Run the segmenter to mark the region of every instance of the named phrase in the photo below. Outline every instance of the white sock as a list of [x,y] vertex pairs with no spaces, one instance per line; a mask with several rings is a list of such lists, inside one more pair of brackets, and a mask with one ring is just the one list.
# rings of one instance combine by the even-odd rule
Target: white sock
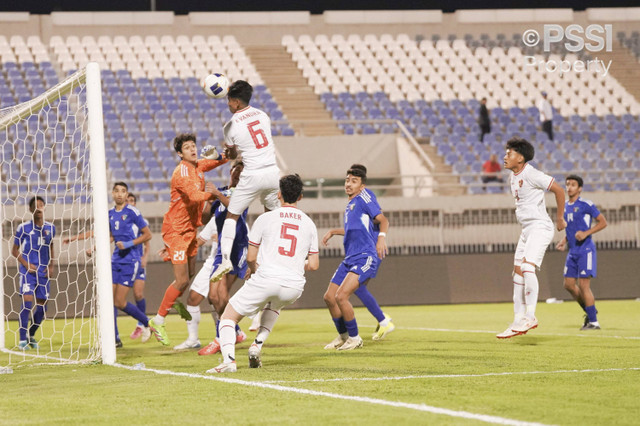
[[537,304],[539,289],[539,283],[536,274],[536,267],[533,265],[528,263],[524,263],[521,267],[523,273],[525,288],[526,317],[529,319],[535,318],[536,304]]
[[262,312],[260,324],[254,343],[259,347],[260,351],[264,343],[268,337],[274,326],[279,316],[279,312],[268,308],[265,308]]
[[200,306],[193,306],[187,305],[187,311],[192,315],[192,320],[188,321],[187,320],[188,337],[188,341],[192,342],[196,342],[198,339],[198,332],[201,315]]
[[236,324],[234,321],[227,319],[221,319],[219,327],[219,336],[220,334],[219,342],[221,347],[221,351],[223,356],[223,362],[226,363],[235,362],[235,342],[236,338],[235,329]]
[[381,327],[385,327],[389,325],[389,319],[385,314],[385,317],[383,321],[379,322],[379,323]]
[[224,259],[229,259],[236,233],[236,220],[227,218],[224,222],[223,228],[220,236],[221,254]]
[[165,317],[161,316],[157,314],[154,318],[153,321],[158,325],[163,325],[165,321]]
[[522,275],[514,274],[513,277],[513,285],[514,289],[513,291],[514,313],[514,320],[517,320],[525,315],[526,307],[525,309],[524,287],[524,279]]

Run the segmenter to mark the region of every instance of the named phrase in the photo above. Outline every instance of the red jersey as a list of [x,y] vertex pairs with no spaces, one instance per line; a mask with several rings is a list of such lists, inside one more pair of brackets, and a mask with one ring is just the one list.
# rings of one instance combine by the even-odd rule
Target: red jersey
[[222,160],[198,160],[195,166],[187,161],[181,161],[174,171],[171,180],[171,198],[168,212],[164,216],[162,230],[163,235],[169,233],[182,234],[196,231],[196,228],[202,225],[201,219],[204,202],[213,199],[213,194],[204,191],[205,185],[204,172],[209,171],[229,161],[223,158]]
[[482,167],[484,172],[487,173],[496,173],[501,171],[501,168],[499,163],[497,162],[493,162],[489,160],[487,160],[483,165]]

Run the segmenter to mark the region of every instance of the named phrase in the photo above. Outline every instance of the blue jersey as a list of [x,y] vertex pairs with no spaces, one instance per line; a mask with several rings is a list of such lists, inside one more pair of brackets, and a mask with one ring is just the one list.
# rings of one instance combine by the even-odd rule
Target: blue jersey
[[[14,240],[14,245],[19,246],[21,255],[26,260],[30,263],[38,266],[37,275],[41,277],[47,277],[47,267],[51,261],[50,252],[50,247],[56,232],[54,224],[45,221],[41,227],[34,224],[32,220],[21,224],[17,228]],[[20,263],[19,268],[21,274],[27,274],[27,269]]]
[[[138,252],[139,257],[142,258],[143,254],[144,254],[143,249],[144,244],[139,244],[132,247]],[[141,229],[138,229],[138,232],[135,238],[139,237],[142,234]],[[145,223],[145,225],[147,228],[149,224],[148,221],[146,219],[143,219]]]
[[[246,217],[249,209],[246,209],[238,219],[236,227],[236,234],[233,245],[231,257],[234,258],[235,253],[241,253],[244,248],[248,247],[249,238],[248,237],[248,228],[246,222]],[[211,211],[215,221],[218,235],[222,235],[222,229],[226,218],[227,208],[219,200],[215,200],[211,207]],[[231,197],[231,191],[227,186],[220,188],[218,188],[221,193],[227,197]],[[221,253],[220,241],[220,237],[218,240],[218,252]]]
[[573,203],[566,202],[565,207],[564,218],[567,223],[566,232],[566,237],[570,251],[580,251],[584,248],[589,247],[593,247],[593,242],[590,235],[582,241],[576,241],[575,237],[576,231],[586,231],[590,229],[594,219],[601,214],[595,205],[590,201],[579,198]]
[[352,256],[364,254],[377,254],[376,248],[377,234],[374,230],[374,226],[373,219],[382,212],[375,196],[372,197],[370,191],[365,189],[352,199],[349,202],[345,210],[344,219],[344,229],[345,233],[344,238],[345,258]]
[[[125,205],[122,210],[118,211],[114,207],[109,211],[110,231],[115,243],[119,241],[124,242],[134,240],[139,234],[140,230],[147,226],[147,223],[139,211],[134,207],[130,205]],[[142,250],[134,246],[124,250],[115,247],[112,257],[112,263],[132,263],[140,260]]]

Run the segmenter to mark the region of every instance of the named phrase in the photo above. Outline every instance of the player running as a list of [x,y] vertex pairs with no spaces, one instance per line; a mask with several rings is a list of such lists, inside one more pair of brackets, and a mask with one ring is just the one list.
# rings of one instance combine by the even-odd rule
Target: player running
[[234,159],[241,153],[244,164],[244,169],[236,189],[230,198],[225,221],[220,235],[221,263],[210,278],[213,282],[220,280],[222,276],[233,269],[231,256],[238,218],[249,206],[253,200],[259,197],[266,211],[273,210],[279,206],[277,195],[280,171],[277,167],[275,149],[271,133],[271,120],[266,113],[249,105],[253,89],[251,85],[245,81],[238,80],[231,85],[227,96],[229,109],[233,114],[232,118],[224,125],[225,142],[229,158]]
[[[152,238],[147,222],[135,207],[127,203],[128,187],[125,182],[116,182],[113,187],[112,194],[115,205],[109,212],[109,221],[111,237],[116,244],[112,256],[112,272],[114,307],[126,313],[139,321],[143,328],[141,332],[141,341],[146,342],[150,336],[149,322],[145,312],[140,310],[136,305],[126,301],[126,297],[129,291],[133,286],[141,266],[142,251],[136,248]],[[117,315],[114,316],[116,335],[116,347],[123,347],[119,336],[117,325]]]
[[[44,220],[45,199],[37,195],[29,200],[29,210],[32,215],[32,220],[24,222],[17,227],[12,248],[12,255],[17,258],[19,264],[20,280],[20,293],[22,297],[22,305],[19,315],[19,348],[23,350],[38,349],[35,333],[40,326],[45,316],[46,305],[50,292],[50,278],[55,275],[53,239],[57,231],[53,224]],[[36,307],[32,317],[31,316],[35,297]],[[28,325],[31,317],[31,326]]]
[[539,287],[536,269],[540,268],[546,250],[554,236],[553,224],[546,210],[544,192],[549,190],[554,193],[557,207],[556,230],[561,231],[567,226],[563,218],[564,208],[564,191],[554,180],[554,178],[539,171],[528,163],[534,158],[535,150],[529,142],[519,137],[515,137],[507,141],[504,162],[505,169],[511,170],[510,182],[511,192],[515,199],[517,220],[523,227],[515,252],[513,277],[514,291],[513,295],[514,305],[514,320],[505,331],[495,336],[499,339],[508,338],[524,334],[538,326],[538,321],[535,316]]
[[[254,315],[267,304],[262,314],[260,328],[249,350],[249,363],[251,368],[261,367],[261,350],[275,323],[282,308],[296,301],[302,293],[305,285],[304,271],[316,270],[319,266],[318,243],[316,226],[308,216],[297,208],[297,203],[302,197],[303,182],[298,175],[288,175],[279,180],[280,189],[279,196],[283,207],[259,216],[253,225],[250,235],[247,259],[252,276],[245,283],[229,301],[220,321],[220,338],[223,363],[207,372],[216,373],[236,372],[235,341],[235,325],[245,316]],[[260,248],[261,263],[258,268],[257,259]]]
[[[386,236],[389,226],[389,222],[382,212],[375,198],[372,198],[364,186],[366,182],[366,170],[361,167],[352,167],[347,172],[345,183],[345,192],[350,198],[344,214],[344,229],[334,229],[327,232],[322,241],[325,246],[333,235],[344,235],[345,258],[334,274],[324,295],[324,299],[339,334],[325,349],[351,350],[362,347],[363,341],[359,334],[354,311],[349,298],[359,287],[367,284],[368,280],[375,277],[380,261],[387,254]],[[378,338],[393,330],[393,323],[385,317],[386,325],[379,328],[382,332]],[[375,236],[373,224],[379,224],[380,232]]]
[[[175,280],[168,286],[156,316],[149,322],[151,329],[159,342],[166,346],[171,344],[164,325],[166,316],[178,298],[187,287],[191,278],[195,275],[196,258],[198,247],[196,229],[202,225],[201,217],[205,200],[214,200],[220,193],[211,182],[205,185],[204,173],[213,169],[228,161],[225,157],[212,152],[211,156],[219,159],[204,159],[198,160],[196,138],[195,134],[180,134],[174,140],[174,149],[182,160],[173,172],[171,183],[171,198],[169,210],[164,217],[162,229],[162,237],[173,266]],[[183,317],[190,319],[187,311],[180,313]]]
[[[200,348],[200,342],[198,338],[198,331],[201,313],[199,306],[206,296],[214,308],[213,316],[216,323],[216,333],[218,337],[218,328],[219,316],[224,310],[229,298],[229,290],[238,277],[244,278],[247,268],[246,257],[248,242],[248,228],[246,224],[247,209],[238,222],[238,229],[231,258],[234,264],[234,269],[227,274],[217,283],[210,282],[210,276],[220,262],[219,241],[213,248],[205,263],[196,276],[191,286],[187,303],[187,310],[193,318],[187,322],[188,336],[186,341],[174,347],[174,350],[193,349]],[[229,186],[218,188],[221,194],[218,198],[210,207],[211,214],[209,221],[198,237],[200,246],[211,240],[217,235],[225,219],[226,207],[229,202],[228,197],[236,186],[243,169],[243,162],[237,162],[230,170],[231,176]],[[208,345],[199,351],[198,355],[208,355],[217,353],[220,349],[219,342],[215,339]],[[246,335],[237,324],[236,329],[236,344],[246,340]]]
[[[569,175],[566,179],[566,188],[569,199],[565,205],[564,218],[567,224],[565,237],[555,246],[559,250],[564,250],[568,243],[569,249],[564,269],[564,287],[580,305],[585,312],[585,318],[581,330],[597,330],[601,328],[597,318],[597,311],[595,305],[595,299],[590,288],[590,281],[592,277],[596,277],[597,266],[596,247],[591,237],[595,233],[600,231],[608,225],[604,216],[591,201],[580,197],[583,185],[583,179],[576,175]],[[592,227],[592,220],[596,220],[596,224]]]

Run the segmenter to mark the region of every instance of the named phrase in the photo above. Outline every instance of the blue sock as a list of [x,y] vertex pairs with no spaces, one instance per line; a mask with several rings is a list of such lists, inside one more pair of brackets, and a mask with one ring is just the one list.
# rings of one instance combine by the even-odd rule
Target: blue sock
[[41,324],[44,318],[45,312],[45,306],[38,304],[36,304],[35,312],[33,316],[33,322],[30,328],[29,329],[29,335],[30,337],[34,336],[37,330]]
[[358,336],[358,328],[357,323],[355,317],[353,320],[349,321],[344,321],[344,323],[348,332],[349,336],[352,337]]
[[586,305],[585,310],[588,316],[589,322],[597,322],[597,311],[594,304],[591,306],[587,306]]
[[129,302],[127,302],[127,305],[121,310],[141,322],[144,327],[148,327],[148,319],[145,314],[136,307],[136,306]]
[[117,322],[118,310],[119,309],[114,306],[114,322],[115,334],[115,338],[116,342],[120,340],[118,327]]
[[383,321],[385,318],[384,314],[379,305],[377,301],[374,297],[369,291],[366,285],[360,285],[358,289],[354,293],[362,302],[369,311],[375,318],[379,322]]
[[215,321],[216,325],[215,323],[216,329],[216,338],[219,342],[219,336],[220,338],[219,331],[219,319],[216,319]]
[[239,324],[236,324],[236,329],[235,327],[236,333],[237,334],[238,334],[242,331],[241,330],[239,326]]
[[347,332],[347,328],[344,321],[343,317],[339,317],[341,318],[332,318],[332,319],[339,334],[342,334]]
[[29,319],[33,305],[33,301],[27,301],[23,300],[21,310],[19,316],[19,322],[20,326],[19,330],[20,340],[23,341],[27,340],[27,334]]
[[[137,301],[136,302],[136,307],[144,314],[146,314],[146,300],[147,299],[143,298]],[[138,324],[140,326],[144,326],[144,324],[143,323],[139,321]]]

